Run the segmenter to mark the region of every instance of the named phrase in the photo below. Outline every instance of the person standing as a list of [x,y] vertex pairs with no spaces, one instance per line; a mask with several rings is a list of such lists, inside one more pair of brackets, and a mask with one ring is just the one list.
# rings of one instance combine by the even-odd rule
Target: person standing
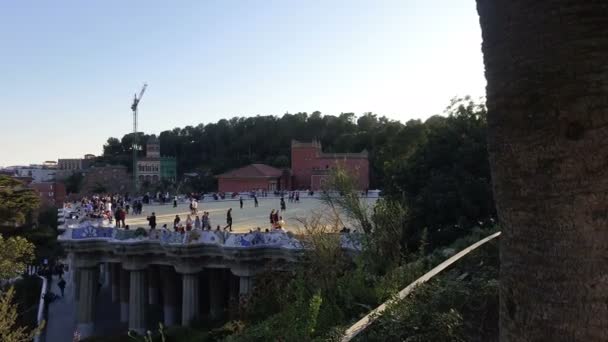
[[285,211],[286,210],[286,206],[285,202],[284,197],[281,197],[280,201],[280,205],[281,211]]
[[256,207],[256,209],[259,205],[257,195],[254,194],[253,199],[254,197],[254,207]]
[[155,229],[157,222],[156,224],[156,219],[155,212],[152,212],[151,217],[150,215],[147,219],[149,222],[150,229]]
[[173,205],[174,208],[178,207],[177,206],[177,196],[174,196]]
[[197,214],[194,221],[194,228],[197,229],[201,229],[201,220],[199,216]]
[[224,231],[227,227],[229,231],[232,231],[232,217],[231,213],[232,209],[231,207],[227,212],[226,222],[227,224],[225,228],[224,227]]
[[57,284],[59,288],[61,293],[61,297],[63,298],[64,297],[64,293],[66,285],[66,282],[61,276],[60,279],[58,283]]
[[180,215],[176,215],[174,221],[174,230],[178,231],[177,230],[178,224],[179,224],[181,220],[179,216]]
[[114,212],[114,216],[116,223],[116,227],[119,228],[121,227],[120,216],[120,209],[116,209],[115,214]]
[[126,219],[126,213],[124,209],[123,208],[119,208],[120,218],[122,226],[123,227],[125,227],[126,223],[125,221]]
[[240,205],[240,209],[243,209],[243,199],[241,195],[239,198]]
[[274,214],[273,215],[272,221],[273,221],[275,227],[277,227],[279,223],[279,211],[275,209],[274,211],[273,209]]
[[186,230],[189,231],[192,229],[193,221],[191,217],[191,215],[187,215],[186,222]]
[[274,211],[276,210],[272,209],[269,216],[271,226],[274,227]]
[[198,211],[198,202],[195,198],[193,201],[193,215],[197,215]]

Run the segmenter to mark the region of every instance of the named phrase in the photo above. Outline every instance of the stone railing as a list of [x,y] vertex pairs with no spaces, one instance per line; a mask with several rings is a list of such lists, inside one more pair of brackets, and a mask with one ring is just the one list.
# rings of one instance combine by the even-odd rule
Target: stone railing
[[[246,249],[273,248],[299,250],[307,248],[306,242],[299,239],[290,232],[277,231],[267,232],[237,233],[207,230],[193,230],[182,233],[170,231],[164,229],[146,230],[129,230],[91,225],[82,225],[77,228],[67,228],[58,238],[60,242],[67,242],[74,243],[80,241],[104,241],[116,244],[136,244],[144,242],[158,243],[162,245],[212,245],[222,248],[242,248]],[[349,233],[340,235],[341,247],[348,250],[357,251],[361,249],[360,235]]]

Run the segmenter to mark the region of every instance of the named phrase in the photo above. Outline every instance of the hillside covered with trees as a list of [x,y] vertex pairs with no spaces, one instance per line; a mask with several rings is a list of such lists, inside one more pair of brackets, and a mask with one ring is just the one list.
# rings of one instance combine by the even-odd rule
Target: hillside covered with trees
[[[403,204],[408,209],[408,220],[402,224],[405,231],[404,242],[414,249],[421,236],[422,227],[429,229],[431,243],[446,244],[467,233],[467,228],[488,220],[495,215],[486,145],[486,110],[484,105],[466,97],[452,100],[443,115],[432,116],[425,121],[413,120],[403,123],[370,113],[357,117],[351,113],[343,113],[338,116],[302,113],[271,116],[237,117],[208,124],[160,132],[161,155],[177,157],[178,176],[188,172],[196,172],[201,176],[190,181],[189,186],[180,189],[195,191],[216,191],[214,175],[233,168],[256,162],[266,163],[278,167],[289,167],[291,139],[306,141],[318,138],[326,152],[359,152],[365,149],[370,153],[371,188],[381,188],[386,197]],[[104,154],[98,162],[132,166],[132,133],[120,138],[109,138],[104,147]],[[137,141],[146,142],[149,136],[140,134]],[[139,153],[145,155],[145,144]]]

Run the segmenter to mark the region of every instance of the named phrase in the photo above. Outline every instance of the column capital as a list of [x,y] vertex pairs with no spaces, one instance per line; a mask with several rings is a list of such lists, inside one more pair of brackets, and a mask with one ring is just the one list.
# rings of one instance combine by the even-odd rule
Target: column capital
[[230,266],[230,270],[233,275],[240,277],[250,277],[254,276],[260,272],[260,269],[247,265],[246,266],[240,265],[235,265],[231,267]]
[[131,258],[129,259],[124,261],[122,264],[123,269],[130,271],[138,271],[145,270],[149,266],[147,262],[143,260],[135,259]]
[[180,274],[195,274],[200,272],[203,271],[203,266],[199,264],[195,264],[186,262],[182,263],[178,263],[174,265],[175,271]]
[[87,258],[86,257],[82,258],[78,258],[74,260],[74,267],[79,269],[86,268],[92,268],[97,267],[100,263],[99,261],[91,258]]

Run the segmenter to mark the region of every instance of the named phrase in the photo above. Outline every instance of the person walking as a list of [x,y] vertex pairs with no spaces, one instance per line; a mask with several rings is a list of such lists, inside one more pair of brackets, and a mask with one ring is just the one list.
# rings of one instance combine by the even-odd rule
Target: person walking
[[229,231],[232,231],[232,217],[231,213],[232,209],[231,207],[227,212],[227,216],[226,221],[227,225],[224,229],[225,231],[227,227]]
[[61,294],[62,299],[64,297],[64,293],[66,285],[66,282],[61,276],[60,279],[57,285],[59,287]]
[[120,211],[121,210],[117,209],[114,214],[114,216],[116,223],[116,227],[119,228],[121,227],[120,216]]
[[254,200],[254,207],[256,207],[256,209],[259,205],[259,204],[258,200],[257,195],[255,195],[253,196]]
[[269,216],[271,226],[275,227],[274,226],[274,214],[275,210],[273,209],[272,209]]
[[194,224],[194,228],[197,229],[201,229],[201,220],[199,216],[197,214],[195,217]]
[[177,196],[174,196],[173,205],[174,208],[178,207],[177,206]]
[[280,201],[280,205],[281,211],[285,211],[286,210],[286,206],[285,202],[284,197],[281,197]]
[[241,195],[239,198],[240,205],[240,209],[243,209],[243,199]]
[[279,223],[279,210],[275,210],[277,209],[273,210],[274,213],[273,214],[272,221],[274,225],[274,227],[277,227]]
[[179,224],[181,220],[179,216],[180,215],[176,215],[174,221],[174,230],[178,231],[177,230],[178,224]]
[[125,219],[126,221],[126,213],[124,209],[120,208],[119,207],[120,220],[123,228],[126,224]]
[[151,217],[150,215],[147,219],[149,222],[150,229],[155,229],[156,227],[156,219],[155,212],[152,212]]
[[192,229],[193,221],[191,217],[191,215],[187,215],[186,222],[186,230],[189,231]]

